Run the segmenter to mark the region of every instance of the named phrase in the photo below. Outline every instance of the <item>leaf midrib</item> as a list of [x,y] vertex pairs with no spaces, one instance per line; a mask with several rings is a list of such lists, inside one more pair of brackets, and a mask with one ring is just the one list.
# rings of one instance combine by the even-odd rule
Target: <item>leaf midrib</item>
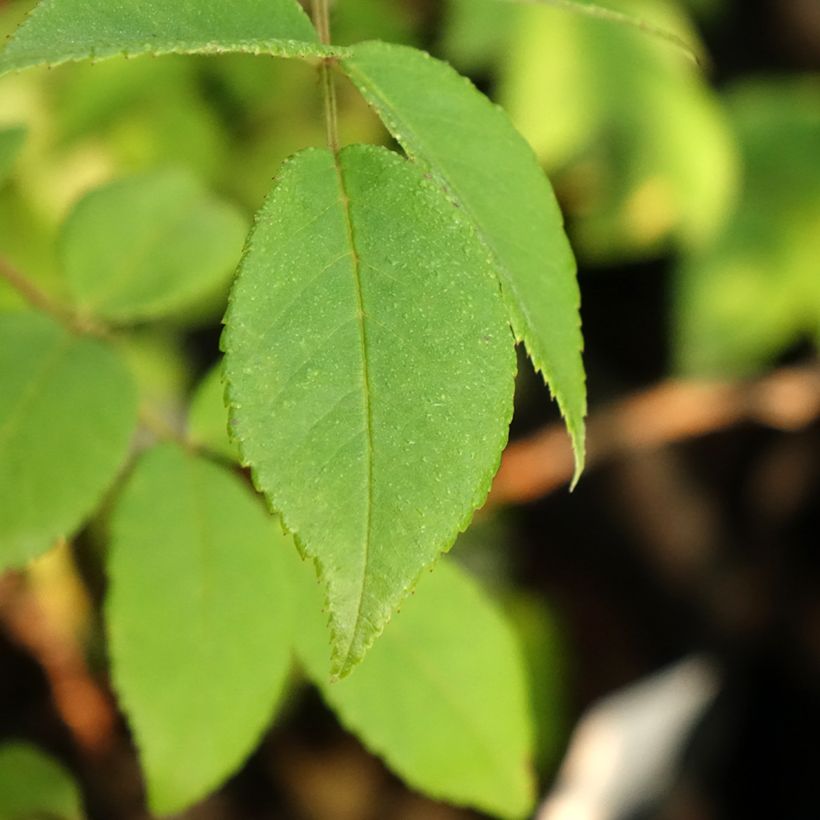
[[[530,328],[534,327],[532,319],[515,286],[510,267],[504,263],[496,247],[481,228],[481,224],[458,187],[447,173],[442,171],[442,165],[436,153],[428,148],[428,143],[419,137],[415,129],[409,126],[406,120],[399,115],[395,106],[391,103],[390,98],[377,84],[370,75],[362,72],[346,60],[344,64],[347,72],[358,77],[361,82],[369,87],[373,95],[389,108],[397,123],[401,123],[401,129],[397,128],[395,136],[404,149],[417,160],[423,157],[422,161],[431,168],[457,201],[467,216],[481,242],[491,255],[496,267],[503,272],[502,286],[515,295],[515,309],[521,314],[524,321]],[[403,136],[404,132],[413,135],[413,139],[417,145],[424,146],[422,150],[412,150]],[[522,338],[514,327],[517,341],[522,342]],[[543,365],[536,364],[543,370]]]
[[349,664],[353,648],[362,618],[368,576],[367,569],[370,557],[373,517],[373,485],[374,463],[372,394],[369,371],[367,333],[361,275],[361,261],[355,242],[355,233],[350,206],[350,201],[338,152],[332,151],[333,161],[339,185],[340,197],[351,254],[352,266],[357,303],[357,313],[361,354],[366,424],[367,459],[366,532],[363,550],[362,577],[353,629],[351,630],[349,643],[339,665],[339,670],[344,670]]

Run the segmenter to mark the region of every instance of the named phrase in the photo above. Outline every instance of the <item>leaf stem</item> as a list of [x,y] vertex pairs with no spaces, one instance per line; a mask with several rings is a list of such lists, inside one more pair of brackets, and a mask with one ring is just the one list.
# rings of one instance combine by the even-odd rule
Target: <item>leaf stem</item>
[[[335,58],[331,57],[322,59],[319,69],[324,103],[324,113],[328,146],[334,155],[338,155],[340,148],[338,128],[337,103],[332,68]],[[312,0],[312,9],[313,21],[323,45],[331,45],[329,6],[328,0]]]
[[57,303],[10,263],[6,259],[0,258],[0,278],[6,282],[34,309],[50,316],[73,333],[84,335],[91,335],[103,337],[110,335],[109,330],[91,319],[79,316]]

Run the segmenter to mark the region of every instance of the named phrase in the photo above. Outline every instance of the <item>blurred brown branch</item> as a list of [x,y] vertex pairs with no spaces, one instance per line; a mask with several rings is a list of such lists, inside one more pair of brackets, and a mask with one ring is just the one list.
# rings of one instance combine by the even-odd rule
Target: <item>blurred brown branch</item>
[[11,572],[0,578],[0,621],[11,639],[30,654],[40,665],[49,685],[54,705],[80,749],[93,756],[108,752],[118,721],[115,707],[109,695],[95,680],[88,666],[84,651],[72,629],[57,612],[51,610],[42,599],[36,583],[22,573]]
[[[787,432],[804,428],[820,415],[820,365],[814,364],[784,368],[762,378],[746,382],[722,382],[702,380],[671,380],[619,401],[592,414],[588,420],[588,468],[624,454],[650,450],[724,430],[748,421]],[[548,494],[572,480],[573,458],[569,441],[561,424],[554,424],[508,446],[487,504],[526,503]]]

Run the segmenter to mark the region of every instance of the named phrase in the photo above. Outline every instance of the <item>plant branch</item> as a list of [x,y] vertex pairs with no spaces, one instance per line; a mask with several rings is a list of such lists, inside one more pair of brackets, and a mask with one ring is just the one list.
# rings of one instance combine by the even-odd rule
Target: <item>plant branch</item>
[[584,3],[577,0],[507,0],[507,2],[514,2],[531,5],[547,5],[608,22],[626,26],[637,30],[670,44],[680,51],[696,65],[704,70],[708,65],[708,59],[682,38],[670,31],[647,21],[627,14],[592,3]]
[[73,333],[83,335],[108,336],[109,332],[105,327],[92,320],[77,315],[56,302],[29,279],[6,260],[0,257],[0,278],[10,285],[26,302],[30,306],[36,310],[50,316]]
[[[727,429],[749,420],[784,432],[805,428],[820,415],[820,364],[781,369],[758,380],[746,382],[671,380],[624,399],[593,414],[588,421],[588,466],[592,467],[627,453],[649,451]],[[574,464],[571,446],[562,424],[554,424],[508,446],[487,504],[517,504],[529,502],[552,492],[572,479]]]
[[[336,94],[332,68],[335,58],[323,58],[319,67],[324,105],[324,113],[328,146],[334,155],[338,155],[340,149]],[[325,45],[331,45],[329,10],[328,0],[312,0],[313,20],[321,42]]]

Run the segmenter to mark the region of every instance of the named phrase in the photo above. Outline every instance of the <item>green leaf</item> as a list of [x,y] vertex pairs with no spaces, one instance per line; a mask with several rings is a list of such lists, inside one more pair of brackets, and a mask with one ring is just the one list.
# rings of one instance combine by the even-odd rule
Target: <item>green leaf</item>
[[714,376],[749,375],[771,363],[776,356],[814,336],[820,322],[820,171],[817,160],[820,137],[820,83],[814,77],[795,80],[762,80],[740,84],[728,92],[726,103],[743,152],[745,175],[742,194],[723,232],[711,244],[682,258],[677,268],[674,322],[677,365],[684,373]]
[[137,420],[136,392],[126,367],[114,352],[97,340],[78,337],[38,314],[15,313],[0,316],[0,568],[18,567],[49,549],[58,538],[71,536],[98,504],[126,457]]
[[306,150],[288,162],[258,219],[232,295],[224,341],[228,395],[234,434],[258,484],[306,554],[314,558],[328,594],[335,674],[344,675],[360,660],[425,567],[447,550],[486,496],[508,434],[515,367],[513,343],[496,281],[468,224],[417,167],[392,152],[370,146],[350,146],[337,160],[327,150]]
[[273,714],[289,668],[292,627],[285,559],[289,545],[280,528],[241,480],[224,468],[165,444],[144,455],[131,476],[115,511],[109,562],[110,589],[106,613],[115,686],[135,734],[146,778],[150,804],[155,814],[175,813],[204,797],[236,769],[253,748]]
[[234,462],[238,460],[238,450],[228,434],[228,413],[224,399],[225,390],[222,375],[222,367],[221,362],[210,370],[195,389],[192,399],[188,419],[188,429],[190,437],[195,444]]
[[5,181],[24,142],[27,130],[23,127],[12,127],[8,128],[0,129],[0,185]]
[[[523,341],[536,368],[543,373],[565,417],[575,450],[577,475],[583,467],[586,400],[579,314],[579,295],[572,252],[562,227],[562,217],[548,180],[541,171],[534,154],[503,113],[451,67],[416,49],[374,42],[357,45],[341,65],[410,156],[424,164],[471,220],[492,256],[518,341]],[[420,93],[420,89],[435,89],[435,93]]]
[[0,53],[0,74],[40,65],[54,66],[70,61],[148,54],[191,53],[213,54],[239,52],[287,57],[315,57],[332,51],[320,45],[315,30],[296,0],[233,0],[229,3],[218,0],[177,0],[171,4],[163,0],[42,0]]
[[66,222],[61,239],[62,261],[75,301],[82,312],[117,322],[128,322],[163,316],[195,303],[227,284],[238,261],[247,229],[245,219],[237,209],[209,194],[198,180],[182,170],[166,170],[118,181],[94,190],[80,201]]
[[[327,659],[327,634],[320,617],[308,615],[300,624],[296,648],[309,673],[341,721],[410,785],[433,797],[506,817],[521,817],[530,812],[534,795],[530,764],[532,752],[531,721],[524,668],[517,643],[508,624],[466,574],[449,561],[442,561],[433,574],[421,581],[415,595],[405,603],[389,628],[351,677],[331,684]],[[303,599],[319,596],[305,588]],[[305,607],[306,614],[316,611],[316,607]]]
[[53,820],[79,820],[84,816],[78,789],[65,769],[33,746],[23,743],[8,743],[0,747],[0,816],[5,820],[36,820],[46,818]]

